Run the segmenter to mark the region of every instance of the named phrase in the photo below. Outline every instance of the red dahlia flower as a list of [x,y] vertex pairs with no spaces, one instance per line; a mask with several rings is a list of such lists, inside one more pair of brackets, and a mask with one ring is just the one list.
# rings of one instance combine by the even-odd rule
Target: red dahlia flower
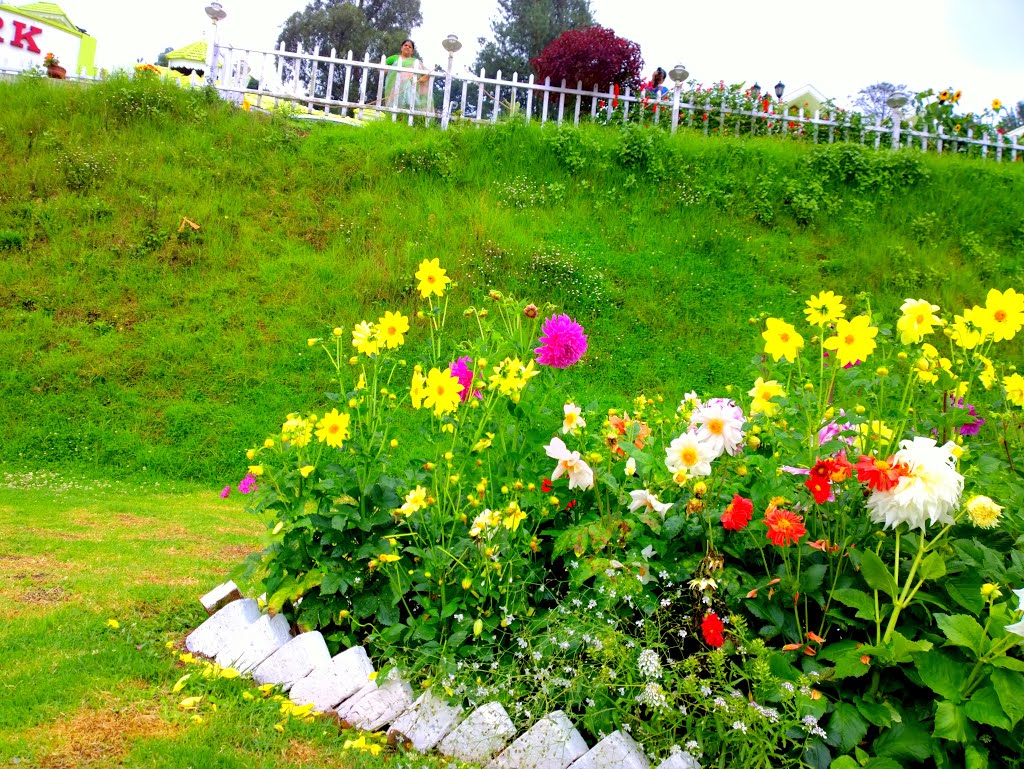
[[885,461],[869,456],[861,455],[855,467],[859,481],[868,485],[869,489],[876,491],[889,491],[899,483],[899,479],[908,473],[908,468],[903,463],[895,463],[892,455]]
[[727,530],[738,531],[746,527],[752,518],[753,505],[752,500],[743,498],[738,495],[734,495],[732,502],[728,505],[721,518],[721,525]]
[[798,541],[806,532],[802,517],[790,511],[771,506],[764,516],[764,522],[768,529],[766,536],[771,541],[773,545],[785,547]]
[[702,622],[701,628],[704,639],[707,644],[715,648],[720,648],[724,642],[723,634],[724,630],[724,626],[717,614],[712,612],[706,615]]

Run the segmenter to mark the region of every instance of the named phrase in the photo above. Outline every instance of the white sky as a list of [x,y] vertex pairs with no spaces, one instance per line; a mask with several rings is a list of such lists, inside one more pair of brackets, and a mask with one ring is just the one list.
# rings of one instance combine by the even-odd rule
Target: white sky
[[[905,83],[912,89],[952,87],[963,91],[962,109],[981,111],[996,97],[1009,105],[1024,97],[1024,0],[786,0],[778,5],[758,0],[715,0],[697,3],[673,0],[590,0],[596,21],[640,45],[645,62],[645,78],[656,65],[667,69],[682,62],[699,82],[757,82],[768,91],[781,79],[790,91],[807,83],[843,104],[863,86],[882,81]],[[97,38],[97,65],[110,67],[131,65],[140,57],[149,62],[168,46],[177,48],[203,38],[211,29],[201,0],[57,0],[73,22]],[[455,65],[469,66],[475,56],[478,36],[490,36],[489,20],[497,14],[497,0],[421,0],[424,24],[411,33],[427,64],[444,63],[446,57],[439,40],[454,32],[464,42]],[[220,24],[220,39],[239,47],[272,48],[284,19],[307,6],[307,0],[221,0],[228,17]]]

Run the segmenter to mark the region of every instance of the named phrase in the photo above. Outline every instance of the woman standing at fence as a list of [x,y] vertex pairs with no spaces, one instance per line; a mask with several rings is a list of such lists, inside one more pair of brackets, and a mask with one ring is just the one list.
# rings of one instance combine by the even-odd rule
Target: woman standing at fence
[[390,107],[404,109],[425,109],[428,103],[429,75],[424,72],[422,61],[416,52],[414,43],[410,38],[402,42],[400,53],[387,57],[385,61],[387,65],[420,70],[418,71],[391,71],[387,73],[385,84],[385,104]]

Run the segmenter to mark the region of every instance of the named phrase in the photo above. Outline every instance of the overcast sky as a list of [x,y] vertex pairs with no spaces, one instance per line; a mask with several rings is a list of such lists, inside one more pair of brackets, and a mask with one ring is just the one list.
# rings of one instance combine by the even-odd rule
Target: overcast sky
[[[776,5],[759,0],[714,0],[698,3],[675,0],[590,0],[596,21],[640,45],[645,62],[645,76],[657,65],[668,69],[681,62],[699,82],[758,83],[768,89],[781,79],[790,91],[808,83],[843,105],[864,86],[881,81],[906,84],[913,90],[952,88],[963,90],[963,110],[982,110],[996,97],[1008,105],[1024,98],[1024,0],[790,0]],[[58,0],[73,22],[97,38],[97,64],[108,67],[152,60],[168,46],[179,47],[209,35],[210,24],[204,12],[206,0]],[[465,45],[455,61],[465,67],[473,61],[479,36],[490,36],[489,20],[497,14],[497,0],[421,0],[424,24],[411,34],[428,64],[443,63],[446,56],[439,41],[448,34],[457,34]],[[285,18],[307,5],[307,0],[221,0],[228,17],[220,25],[220,38],[238,47],[272,47]]]

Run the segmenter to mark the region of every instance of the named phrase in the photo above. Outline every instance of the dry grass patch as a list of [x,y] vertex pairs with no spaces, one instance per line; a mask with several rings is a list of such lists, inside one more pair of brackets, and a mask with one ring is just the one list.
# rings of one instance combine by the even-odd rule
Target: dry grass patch
[[146,738],[160,738],[174,735],[176,727],[162,719],[157,713],[139,706],[126,706],[121,709],[98,710],[93,708],[83,708],[67,718],[39,727],[33,735],[39,743],[49,746],[39,765],[43,769],[77,769],[120,758],[128,752],[135,741]]

